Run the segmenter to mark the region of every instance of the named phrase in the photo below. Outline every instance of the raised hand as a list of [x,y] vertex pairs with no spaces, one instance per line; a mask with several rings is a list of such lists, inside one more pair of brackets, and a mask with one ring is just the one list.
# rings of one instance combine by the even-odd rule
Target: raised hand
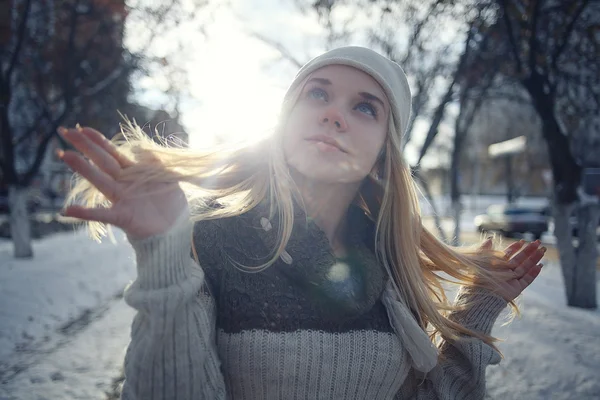
[[63,211],[64,215],[90,221],[96,221],[121,227],[131,238],[141,239],[166,232],[183,212],[187,212],[187,202],[183,192],[177,183],[147,184],[140,185],[131,190],[135,182],[126,182],[120,179],[122,171],[135,165],[133,161],[121,154],[116,146],[97,131],[91,128],[64,129],[60,127],[59,132],[63,138],[72,144],[81,154],[74,151],[58,151],[57,155],[74,171],[78,173],[101,192],[111,203],[110,207],[102,207],[90,208],[74,205],[68,207]]
[[[543,266],[540,262],[546,251],[546,247],[540,247],[541,242],[537,240],[528,244],[522,240],[509,245],[505,250],[505,258],[508,262],[508,269],[505,280],[501,284],[500,290],[503,297],[508,300],[513,300],[521,294],[538,276]],[[487,240],[482,246],[482,248],[491,248],[491,240]]]

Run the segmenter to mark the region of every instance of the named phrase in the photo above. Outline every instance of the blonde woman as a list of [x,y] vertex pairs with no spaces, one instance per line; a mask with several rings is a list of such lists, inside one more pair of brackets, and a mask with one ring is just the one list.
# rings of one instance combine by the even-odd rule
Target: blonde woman
[[[285,96],[278,126],[272,137],[248,147],[200,152],[155,144],[133,125],[124,130],[126,140],[113,144],[91,128],[61,129],[61,134],[92,162],[70,150],[59,155],[80,177],[64,214],[87,221],[94,236],[101,235],[106,224],[123,228],[136,253],[138,277],[125,291],[125,301],[137,310],[125,362],[124,399],[482,399],[485,394],[485,367],[501,360],[490,333],[497,316],[539,275],[544,248],[538,243],[516,243],[503,252],[493,250],[491,240],[474,249],[455,249],[443,244],[422,226],[414,182],[402,153],[402,137],[410,115],[411,97],[405,74],[398,65],[368,48],[344,47],[327,52],[306,64],[298,73]],[[462,285],[454,303],[447,301],[442,282],[447,278]]]

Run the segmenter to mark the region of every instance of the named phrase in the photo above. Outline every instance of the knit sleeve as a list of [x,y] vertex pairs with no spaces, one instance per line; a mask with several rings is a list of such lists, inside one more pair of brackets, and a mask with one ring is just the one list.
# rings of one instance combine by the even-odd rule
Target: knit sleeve
[[[424,377],[419,377],[415,371],[411,371],[398,395],[400,399],[434,400],[440,399],[449,400],[469,400],[484,399],[486,394],[485,375],[487,366],[499,363],[501,358],[499,353],[490,346],[478,339],[464,336],[454,341],[446,341],[441,344],[440,351],[441,356],[437,366]],[[461,289],[456,300],[457,305],[462,304],[470,304],[471,306],[463,310],[452,313],[449,318],[469,329],[489,335],[496,320],[507,304],[503,298],[482,289]]]
[[142,240],[129,239],[136,253],[137,269],[137,279],[125,290],[125,302],[138,311],[132,323],[131,338],[125,358],[125,380],[122,392],[122,399],[130,400],[187,399],[224,399],[226,392],[216,345],[215,330],[215,305],[213,299],[206,289],[204,272],[190,256],[191,248],[192,223],[185,214],[167,233]]

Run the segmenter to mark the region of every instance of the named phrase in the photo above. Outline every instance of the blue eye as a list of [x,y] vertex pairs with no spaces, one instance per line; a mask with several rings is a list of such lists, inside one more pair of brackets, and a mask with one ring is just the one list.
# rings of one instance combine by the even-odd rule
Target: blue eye
[[309,90],[307,94],[308,97],[311,97],[315,99],[321,99],[327,101],[328,97],[326,92],[322,89],[318,88],[314,88],[310,90]]
[[371,103],[367,102],[363,102],[354,107],[360,112],[362,112],[370,115],[374,117],[377,117],[377,110]]

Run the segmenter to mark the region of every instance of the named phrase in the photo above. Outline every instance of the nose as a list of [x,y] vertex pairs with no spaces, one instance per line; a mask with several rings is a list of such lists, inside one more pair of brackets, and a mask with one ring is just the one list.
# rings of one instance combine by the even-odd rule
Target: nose
[[329,106],[325,111],[321,119],[321,123],[325,125],[331,124],[334,125],[337,131],[345,131],[347,128],[347,124],[345,119],[342,113],[339,108],[334,106]]

